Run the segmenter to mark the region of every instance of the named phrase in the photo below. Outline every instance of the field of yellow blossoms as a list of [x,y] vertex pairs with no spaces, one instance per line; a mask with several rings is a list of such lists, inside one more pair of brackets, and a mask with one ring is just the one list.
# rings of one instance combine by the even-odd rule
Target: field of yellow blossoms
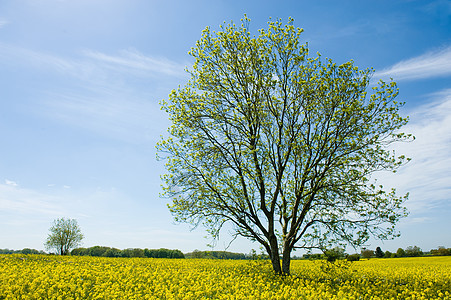
[[0,299],[202,299],[451,299],[451,257],[398,258],[392,259],[371,259],[351,263],[339,262],[332,264],[321,261],[292,261],[292,276],[279,277],[271,274],[271,265],[261,261],[245,261],[194,259],[111,258],[95,257],[28,255],[0,255]]

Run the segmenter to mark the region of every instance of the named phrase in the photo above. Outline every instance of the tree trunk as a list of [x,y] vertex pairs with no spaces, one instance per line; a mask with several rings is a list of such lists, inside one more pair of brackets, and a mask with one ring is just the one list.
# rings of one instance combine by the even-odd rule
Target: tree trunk
[[270,257],[274,272],[275,272],[275,274],[281,275],[282,273],[282,271],[280,261],[279,251],[278,246],[277,239],[274,235],[271,239],[270,237],[270,253],[268,253]]
[[291,255],[291,250],[293,250],[289,247],[284,247],[283,251],[282,264],[282,269],[283,275],[290,275],[290,271]]

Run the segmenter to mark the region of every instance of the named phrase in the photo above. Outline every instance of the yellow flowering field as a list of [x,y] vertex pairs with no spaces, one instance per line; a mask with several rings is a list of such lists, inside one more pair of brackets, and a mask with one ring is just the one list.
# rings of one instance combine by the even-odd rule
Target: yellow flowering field
[[243,299],[451,299],[451,257],[398,258],[394,259],[372,259],[352,263],[340,262],[332,264],[321,261],[292,261],[292,276],[279,277],[271,274],[271,265],[260,261],[246,261],[190,259],[114,258],[69,256],[19,255],[0,255],[0,299]]

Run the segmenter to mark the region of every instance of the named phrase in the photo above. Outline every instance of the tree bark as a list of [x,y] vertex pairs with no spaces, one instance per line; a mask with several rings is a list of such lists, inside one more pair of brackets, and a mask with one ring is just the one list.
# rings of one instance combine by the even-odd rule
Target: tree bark
[[283,275],[290,275],[290,271],[291,255],[291,250],[293,250],[289,247],[284,247],[283,251],[282,260],[282,269]]
[[273,237],[271,237],[269,241],[270,243],[270,253],[268,253],[270,257],[274,272],[275,272],[275,274],[281,275],[282,273],[282,271],[280,261],[279,251],[278,246],[277,239],[274,235]]

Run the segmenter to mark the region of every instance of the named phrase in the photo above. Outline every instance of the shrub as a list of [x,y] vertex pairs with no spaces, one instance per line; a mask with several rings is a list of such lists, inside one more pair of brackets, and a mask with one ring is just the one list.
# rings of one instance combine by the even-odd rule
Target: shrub
[[328,262],[334,262],[338,259],[344,258],[345,255],[344,250],[344,249],[337,247],[334,248],[329,250],[324,251],[324,254]]
[[405,257],[406,255],[406,251],[405,253],[404,249],[400,248],[399,247],[396,253],[398,258],[399,257]]
[[451,255],[451,248],[448,248],[448,249],[443,246],[439,246],[438,249],[433,249],[430,251],[431,255],[438,256],[444,256]]
[[356,253],[356,254],[349,255],[345,258],[349,261],[359,261],[360,259],[360,255]]
[[378,248],[377,246],[375,253],[376,258],[380,258],[384,257],[384,253],[379,246]]
[[406,248],[405,252],[407,256],[411,257],[415,257],[422,256],[423,254],[422,249],[417,246],[410,246]]
[[366,250],[362,250],[361,253],[362,258],[366,258],[368,259],[375,256],[375,254],[373,250],[365,249]]

